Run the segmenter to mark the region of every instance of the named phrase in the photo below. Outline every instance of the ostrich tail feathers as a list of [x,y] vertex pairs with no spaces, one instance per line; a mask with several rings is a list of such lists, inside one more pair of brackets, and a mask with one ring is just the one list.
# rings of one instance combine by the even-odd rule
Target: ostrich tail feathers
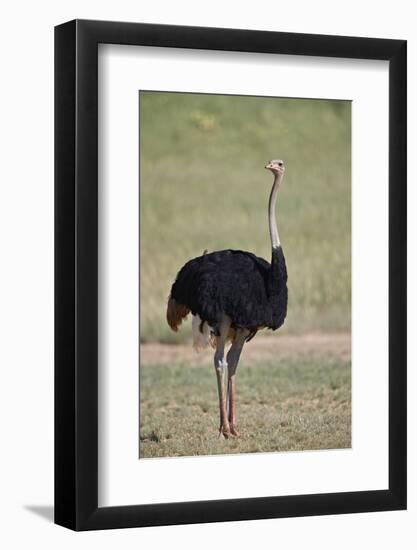
[[207,322],[203,322],[199,316],[195,315],[192,320],[193,346],[197,352],[211,345],[213,347],[215,343],[212,329]]
[[168,301],[166,317],[168,324],[173,331],[177,332],[179,327],[184,319],[185,319],[190,311],[188,307],[187,307],[182,304],[177,303],[176,300],[170,297]]

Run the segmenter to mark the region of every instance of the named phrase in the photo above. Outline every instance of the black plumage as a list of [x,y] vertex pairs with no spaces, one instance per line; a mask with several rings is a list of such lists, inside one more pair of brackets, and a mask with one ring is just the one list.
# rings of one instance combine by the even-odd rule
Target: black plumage
[[250,332],[248,340],[261,328],[278,329],[284,322],[286,316],[288,295],[287,284],[287,269],[281,246],[272,249],[272,257],[271,264],[252,253],[238,250],[226,250],[209,253],[190,260],[181,268],[172,287],[170,297],[178,305],[184,306],[183,311],[190,310],[193,315],[198,315],[203,322],[207,322],[218,336],[219,326],[225,314],[232,320],[232,328],[247,328]]

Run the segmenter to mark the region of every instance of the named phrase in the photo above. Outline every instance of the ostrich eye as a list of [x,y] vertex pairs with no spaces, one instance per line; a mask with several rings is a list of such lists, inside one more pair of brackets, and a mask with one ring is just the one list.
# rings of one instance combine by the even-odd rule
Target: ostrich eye
[[283,163],[281,162],[278,163],[279,166],[283,166]]

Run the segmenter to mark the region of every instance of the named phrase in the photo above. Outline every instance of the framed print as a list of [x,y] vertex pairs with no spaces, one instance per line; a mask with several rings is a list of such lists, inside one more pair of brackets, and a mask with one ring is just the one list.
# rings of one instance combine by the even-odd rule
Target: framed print
[[55,522],[75,530],[84,530],[392,510],[406,508],[406,41],[78,20],[55,28]]

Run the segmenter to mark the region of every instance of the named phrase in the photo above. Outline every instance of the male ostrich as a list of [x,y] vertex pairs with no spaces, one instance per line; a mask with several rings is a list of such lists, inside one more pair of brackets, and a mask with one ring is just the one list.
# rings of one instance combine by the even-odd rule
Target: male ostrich
[[[220,432],[227,438],[231,435],[237,436],[235,405],[235,375],[243,344],[253,338],[258,330],[265,328],[276,330],[283,324],[286,316],[288,295],[286,263],[280,243],[275,214],[275,208],[278,191],[285,172],[284,163],[280,160],[272,160],[264,167],[273,173],[274,180],[269,199],[268,214],[272,253],[271,264],[249,252],[237,250],[225,250],[204,254],[189,261],[181,268],[172,287],[167,308],[167,322],[173,331],[177,331],[180,324],[191,310],[193,317],[193,330],[194,344],[197,349],[210,343],[215,347],[214,362],[218,387],[220,415]],[[227,366],[228,373],[227,395],[225,395],[224,374]],[[225,345],[229,339],[232,343],[225,360]],[[227,400],[230,407],[227,415]]]

